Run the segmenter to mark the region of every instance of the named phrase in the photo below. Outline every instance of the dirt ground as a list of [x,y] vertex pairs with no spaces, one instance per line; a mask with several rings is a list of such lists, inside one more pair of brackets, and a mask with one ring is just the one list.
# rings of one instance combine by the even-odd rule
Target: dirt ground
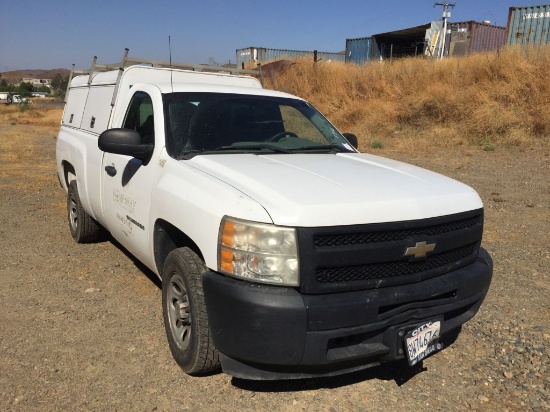
[[0,126],[0,394],[0,411],[54,410],[221,411],[244,410],[296,411],[481,410],[550,410],[550,183],[550,149],[518,148],[485,151],[476,147],[444,149],[434,148],[427,152],[410,153],[381,150],[378,154],[406,161],[452,176],[476,188],[486,205],[485,247],[492,254],[495,264],[494,279],[487,298],[477,316],[465,326],[455,345],[425,360],[421,366],[413,369],[400,362],[339,377],[280,382],[253,382],[234,379],[222,373],[198,378],[186,376],[171,358],[163,328],[160,287],[149,272],[138,265],[112,240],[81,246],[72,241],[66,221],[65,195],[58,183],[55,170],[55,137],[58,131],[53,128],[18,125]]

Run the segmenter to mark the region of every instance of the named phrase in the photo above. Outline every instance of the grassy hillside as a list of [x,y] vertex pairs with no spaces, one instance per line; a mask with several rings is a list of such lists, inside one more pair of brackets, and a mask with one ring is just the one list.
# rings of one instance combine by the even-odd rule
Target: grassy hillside
[[316,64],[308,59],[294,60],[294,64],[281,73],[266,78],[266,86],[298,95],[310,101],[342,131],[355,133],[358,137],[361,149],[380,146],[405,148],[429,145],[451,146],[472,144],[481,145],[490,150],[496,146],[548,145],[550,134],[550,45],[526,50],[508,49],[496,53],[485,53],[436,61],[414,58],[359,65],[320,61]]
[[70,70],[64,69],[55,69],[47,70],[37,69],[35,70],[22,70],[6,72],[0,73],[0,77],[8,82],[8,83],[17,84],[21,82],[23,78],[51,79],[53,79],[55,75],[59,73],[63,77],[69,76]]

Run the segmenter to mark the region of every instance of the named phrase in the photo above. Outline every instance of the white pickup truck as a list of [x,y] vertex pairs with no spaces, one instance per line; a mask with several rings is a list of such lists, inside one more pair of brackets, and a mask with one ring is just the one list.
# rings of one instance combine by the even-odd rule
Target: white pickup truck
[[94,64],[88,74],[72,78],[57,143],[57,169],[61,184],[66,191],[69,227],[75,242],[95,242],[102,227],[162,280],[163,315],[169,346],[176,361],[188,374],[199,375],[220,368],[229,375],[249,379],[279,379],[337,375],[405,357],[411,366],[453,341],[462,324],[475,315],[488,291],[492,275],[492,259],[482,247],[483,207],[479,196],[470,187],[430,171],[388,159],[358,152],[356,136],[342,134],[309,103],[295,96],[266,89],[249,73],[230,74],[224,69],[184,66],[129,58],[126,53],[122,62],[112,65]]

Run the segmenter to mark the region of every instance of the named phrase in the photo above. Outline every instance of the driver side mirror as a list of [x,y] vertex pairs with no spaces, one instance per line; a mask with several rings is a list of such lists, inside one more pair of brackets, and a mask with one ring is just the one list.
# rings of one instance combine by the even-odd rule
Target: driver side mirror
[[150,144],[143,144],[142,139],[140,134],[134,130],[119,128],[115,128],[106,130],[99,135],[98,144],[99,149],[105,152],[116,154],[131,156],[142,160],[144,165],[149,161],[154,149],[154,145]]
[[351,133],[343,133],[343,135],[350,144],[356,149],[358,149],[358,141],[357,136]]

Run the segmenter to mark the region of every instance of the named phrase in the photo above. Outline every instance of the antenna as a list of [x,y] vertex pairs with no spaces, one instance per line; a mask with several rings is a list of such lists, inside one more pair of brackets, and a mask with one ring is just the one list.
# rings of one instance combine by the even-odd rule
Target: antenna
[[169,34],[169,57],[170,75],[170,80],[172,92],[173,94],[173,77],[172,66],[171,47],[171,37]]

